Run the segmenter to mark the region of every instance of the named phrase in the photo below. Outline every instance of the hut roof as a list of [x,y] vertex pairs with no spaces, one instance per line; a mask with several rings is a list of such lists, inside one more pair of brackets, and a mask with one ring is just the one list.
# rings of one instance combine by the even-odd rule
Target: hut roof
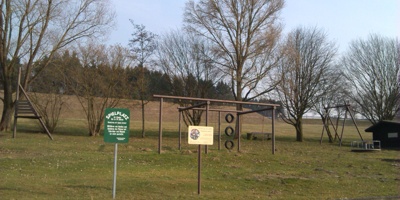
[[400,122],[398,121],[381,121],[373,125],[366,129],[365,128],[365,132],[374,132],[374,131],[382,128],[383,127],[388,125],[398,127],[400,131]]

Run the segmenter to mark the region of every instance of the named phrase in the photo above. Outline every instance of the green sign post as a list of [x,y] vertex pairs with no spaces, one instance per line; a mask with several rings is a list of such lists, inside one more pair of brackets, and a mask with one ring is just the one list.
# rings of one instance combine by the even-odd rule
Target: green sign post
[[108,143],[128,143],[129,139],[129,128],[130,116],[130,112],[128,109],[112,108],[107,108],[105,112],[104,134],[104,141]]
[[109,143],[115,143],[114,157],[113,192],[113,199],[115,199],[116,189],[116,179],[117,163],[117,159],[118,143],[128,143],[129,139],[129,132],[130,112],[128,109],[112,108],[107,108],[105,111],[104,134],[104,142]]

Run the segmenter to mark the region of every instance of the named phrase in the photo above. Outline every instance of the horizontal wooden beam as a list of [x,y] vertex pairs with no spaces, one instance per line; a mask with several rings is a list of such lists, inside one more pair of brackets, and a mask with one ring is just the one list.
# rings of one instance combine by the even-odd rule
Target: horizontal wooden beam
[[211,99],[201,98],[187,97],[177,96],[159,95],[156,94],[152,96],[155,98],[161,98],[172,99],[183,100],[202,101],[207,101],[215,103],[227,103],[238,104],[251,105],[270,106],[274,107],[278,107],[281,105],[277,104],[262,103],[254,102],[249,102],[239,101],[229,100]]

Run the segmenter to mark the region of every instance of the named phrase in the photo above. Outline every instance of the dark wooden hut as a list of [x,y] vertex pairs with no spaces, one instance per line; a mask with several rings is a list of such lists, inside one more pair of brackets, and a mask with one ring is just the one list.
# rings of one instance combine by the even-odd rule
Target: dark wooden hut
[[366,129],[365,128],[365,132],[372,132],[373,134],[373,140],[379,140],[381,143],[381,148],[400,148],[400,121],[381,121],[376,124],[373,125]]

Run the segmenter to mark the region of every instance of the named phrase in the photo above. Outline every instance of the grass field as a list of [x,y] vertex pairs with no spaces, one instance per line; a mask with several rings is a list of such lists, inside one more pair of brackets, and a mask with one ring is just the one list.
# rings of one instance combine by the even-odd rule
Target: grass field
[[[197,145],[187,145],[186,134],[183,139],[182,150],[178,151],[177,122],[170,119],[175,117],[166,115],[162,154],[158,154],[157,148],[158,140],[158,122],[148,119],[146,138],[139,137],[140,120],[132,116],[131,125],[131,136],[129,144],[119,144],[116,199],[331,199],[362,199],[375,197],[379,199],[398,199],[400,195],[400,163],[399,150],[383,150],[379,152],[361,153],[351,152],[350,141],[361,140],[350,122],[345,127],[343,146],[328,143],[326,135],[321,145],[319,141],[322,128],[318,121],[309,120],[304,124],[305,142],[296,142],[293,128],[279,121],[276,126],[276,154],[271,154],[271,140],[246,140],[242,133],[241,152],[217,149],[217,139],[209,149],[208,154],[202,154],[202,181],[201,194],[197,195]],[[64,118],[52,141],[44,134],[37,133],[39,129],[34,121],[19,120],[17,138],[13,139],[11,132],[0,132],[0,199],[112,199],[114,144],[103,143],[103,137],[87,137],[84,120],[72,115]],[[268,120],[255,115],[243,125],[243,132],[269,130],[269,125],[261,126],[260,121],[268,124]],[[371,138],[371,134],[363,131],[369,124],[360,122],[359,127],[365,140]],[[153,113],[148,116],[152,119],[158,115]],[[169,106],[173,111],[177,106]]]

